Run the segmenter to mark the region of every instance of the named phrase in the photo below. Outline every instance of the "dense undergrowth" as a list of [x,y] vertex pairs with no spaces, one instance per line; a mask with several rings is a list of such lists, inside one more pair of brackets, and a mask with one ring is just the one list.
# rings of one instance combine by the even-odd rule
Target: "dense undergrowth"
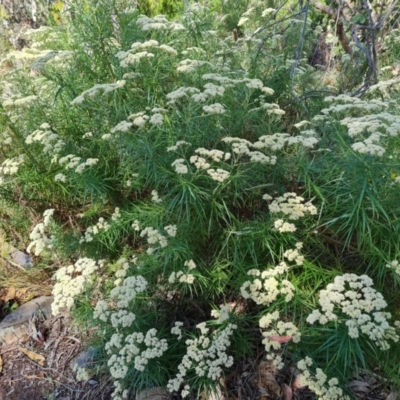
[[105,364],[115,381],[114,398],[126,397],[128,393],[144,387],[163,386],[176,393],[195,398],[215,388],[219,378],[262,344],[266,356],[278,366],[297,365],[292,375],[322,399],[342,399],[354,396],[347,384],[360,371],[379,369],[395,386],[400,384],[398,331],[400,267],[400,211],[399,116],[398,80],[390,76],[392,58],[399,48],[393,31],[385,39],[390,55],[382,65],[381,82],[367,89],[361,98],[350,94],[362,81],[364,70],[358,63],[362,57],[355,47],[352,59],[338,50],[334,68],[328,73],[308,64],[318,30],[309,18],[309,9],[290,2],[271,8],[267,2],[238,1],[230,10],[225,2],[193,7],[174,20],[162,16],[146,17],[118,1],[92,0],[84,2],[72,1],[58,25],[25,32],[30,47],[20,51],[9,51],[3,63],[2,100],[0,111],[2,167],[0,192],[2,203],[44,216],[31,232],[26,232],[26,246],[40,265],[50,265],[56,259],[66,265],[54,272],[54,313],[69,307],[83,327],[97,327],[94,340],[99,352],[99,369]]

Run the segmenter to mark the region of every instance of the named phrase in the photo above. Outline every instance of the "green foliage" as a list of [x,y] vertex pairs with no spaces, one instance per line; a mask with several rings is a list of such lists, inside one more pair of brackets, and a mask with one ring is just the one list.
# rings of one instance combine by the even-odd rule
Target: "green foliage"
[[[177,2],[142,2],[136,11],[122,1],[89,0],[71,2],[64,24],[30,33],[32,49],[6,57],[13,68],[3,76],[0,114],[2,163],[0,191],[3,201],[43,215],[43,221],[31,230],[29,250],[38,256],[55,255],[66,262],[55,274],[55,311],[64,306],[72,308],[78,323],[98,327],[95,340],[100,360],[115,380],[115,396],[125,396],[129,390],[166,385],[171,391],[199,397],[201,392],[212,392],[220,375],[264,345],[266,355],[280,366],[279,356],[292,365],[310,355],[316,366],[345,385],[355,372],[377,366],[395,378],[397,368],[378,344],[397,340],[390,314],[385,314],[379,343],[364,335],[349,337],[346,311],[320,325],[306,321],[311,312],[321,306],[319,292],[345,273],[371,276],[396,316],[399,308],[394,295],[400,281],[398,263],[400,252],[398,241],[400,214],[398,202],[400,167],[398,162],[399,130],[397,83],[378,85],[362,99],[345,95],[321,97],[341,89],[326,85],[326,76],[306,63],[314,38],[307,12],[294,2],[212,2],[210,8],[194,6],[174,21],[156,14],[178,15]],[[399,346],[393,345],[393,355],[399,355]],[[273,337],[289,342],[280,345]]]
[[183,11],[183,1],[177,0],[162,0],[158,1],[154,0],[138,0],[138,10],[142,13],[149,16],[155,16],[161,14],[165,15],[169,17],[174,17]]

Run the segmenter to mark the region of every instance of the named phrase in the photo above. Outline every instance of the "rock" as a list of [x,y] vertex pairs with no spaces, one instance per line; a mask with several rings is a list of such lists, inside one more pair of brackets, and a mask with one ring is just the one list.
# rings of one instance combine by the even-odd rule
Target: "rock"
[[72,369],[75,371],[78,368],[89,368],[92,366],[93,360],[95,356],[97,351],[95,347],[89,347],[87,350],[80,353],[72,360],[70,364]]
[[[11,263],[16,264],[21,267],[24,268],[28,269],[32,267],[33,265],[31,256],[17,249],[10,244],[5,242],[4,242],[2,243],[1,244],[1,251],[6,255],[6,259],[10,260]],[[3,234],[1,231],[1,236],[3,236]]]
[[53,301],[53,296],[42,296],[32,300],[24,304],[8,315],[0,322],[0,343],[7,345],[24,342],[28,339],[29,321],[35,316],[41,319],[47,319],[51,317],[51,305]]
[[171,397],[169,392],[165,389],[161,387],[154,387],[156,388],[152,388],[144,390],[136,394],[136,400],[169,400]]
[[5,328],[0,328],[0,343],[6,346],[18,344],[28,341],[29,337],[28,333],[29,325],[27,324],[24,324],[16,326],[12,326]]
[[33,316],[43,317],[47,319],[51,317],[51,305],[53,301],[53,296],[41,296],[30,301],[22,305],[10,314],[5,317],[0,323],[0,329],[8,327],[22,324],[28,322]]
[[19,250],[15,249],[14,248],[10,255],[11,260],[15,263],[24,268],[29,269],[33,266],[32,262],[32,258],[27,254]]

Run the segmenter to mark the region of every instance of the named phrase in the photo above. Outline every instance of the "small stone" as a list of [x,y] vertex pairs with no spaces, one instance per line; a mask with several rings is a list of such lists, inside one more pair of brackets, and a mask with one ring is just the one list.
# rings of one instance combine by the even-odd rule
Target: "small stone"
[[15,249],[15,250],[11,252],[10,257],[13,262],[24,268],[29,269],[33,267],[32,259],[29,255],[19,250]]
[[41,317],[47,319],[51,317],[51,305],[54,299],[53,296],[41,296],[30,301],[22,305],[10,314],[5,317],[0,323],[0,330],[9,327],[19,325],[26,323],[35,316]]
[[32,300],[24,304],[8,315],[0,322],[0,344],[7,345],[26,342],[29,338],[29,322],[34,316],[47,319],[51,317],[51,304],[53,301],[53,296],[42,296]]
[[169,400],[171,397],[169,392],[165,389],[161,387],[154,387],[156,388],[152,388],[144,390],[140,392],[136,395],[136,400]]
[[92,366],[94,357],[95,357],[97,351],[95,347],[89,347],[88,349],[80,353],[72,360],[70,364],[72,369],[75,370],[78,368],[89,368]]

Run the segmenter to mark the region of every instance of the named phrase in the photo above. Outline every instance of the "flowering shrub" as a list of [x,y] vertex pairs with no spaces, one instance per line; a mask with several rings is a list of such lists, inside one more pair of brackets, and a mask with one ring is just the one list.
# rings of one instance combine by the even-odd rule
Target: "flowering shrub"
[[[1,84],[0,133],[1,150],[0,193],[5,202],[16,203],[43,216],[43,221],[31,229],[27,250],[52,266],[52,258],[62,259],[64,266],[54,272],[54,315],[66,308],[95,328],[94,342],[115,386],[113,399],[127,398],[132,390],[161,385],[184,398],[215,390],[215,384],[243,355],[250,357],[259,344],[278,369],[297,364],[299,380],[322,399],[346,399],[345,388],[360,360],[364,370],[378,365],[387,372],[394,371],[393,360],[381,361],[390,343],[392,354],[399,354],[397,323],[390,324],[391,315],[397,315],[393,295],[399,284],[399,217],[398,194],[400,177],[398,100],[390,88],[399,81],[377,83],[362,98],[343,94],[326,96],[321,71],[311,68],[302,53],[304,34],[310,27],[305,8],[286,18],[296,4],[278,1],[275,10],[256,0],[227,10],[227,2],[219,2],[213,10],[196,5],[174,21],[164,16],[143,16],[120,0],[70,1],[72,19],[67,16],[50,42],[31,32],[31,49],[7,56],[10,68]],[[234,36],[221,27],[234,24]],[[309,90],[326,97],[307,96]],[[83,371],[77,371],[79,380],[85,378]]]
[[348,333],[351,338],[358,338],[361,333],[369,337],[369,339],[377,344],[381,349],[386,350],[390,348],[388,339],[398,342],[399,338],[395,331],[395,328],[389,325],[388,320],[392,315],[388,312],[380,311],[388,306],[381,294],[372,287],[373,283],[372,279],[365,275],[359,276],[352,274],[345,274],[336,277],[333,284],[329,284],[325,290],[321,290],[319,296],[319,303],[322,310],[322,314],[318,309],[314,310],[307,318],[307,322],[312,324],[318,321],[321,324],[326,324],[330,321],[340,318],[336,312],[340,313],[344,323],[348,328]]

